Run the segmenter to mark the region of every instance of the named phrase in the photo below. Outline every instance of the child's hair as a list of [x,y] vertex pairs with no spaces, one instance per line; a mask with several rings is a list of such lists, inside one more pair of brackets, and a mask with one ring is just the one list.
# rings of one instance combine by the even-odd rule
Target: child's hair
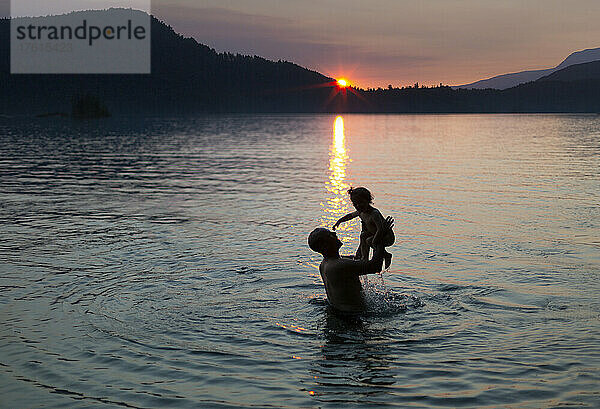
[[369,190],[363,187],[360,187],[356,188],[351,188],[347,191],[350,196],[351,199],[355,197],[358,198],[362,198],[370,203],[374,202],[373,201],[373,197]]

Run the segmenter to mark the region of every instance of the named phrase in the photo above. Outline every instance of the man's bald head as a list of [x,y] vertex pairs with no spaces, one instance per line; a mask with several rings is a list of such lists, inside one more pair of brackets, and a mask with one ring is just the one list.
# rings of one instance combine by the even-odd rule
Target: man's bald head
[[308,240],[308,244],[310,248],[314,251],[324,255],[333,251],[337,252],[343,243],[337,238],[337,234],[325,228],[315,228],[309,235]]
[[324,228],[316,228],[309,234],[308,239],[308,245],[313,251],[321,253],[323,248],[322,243],[323,245],[323,240],[329,232],[329,230]]

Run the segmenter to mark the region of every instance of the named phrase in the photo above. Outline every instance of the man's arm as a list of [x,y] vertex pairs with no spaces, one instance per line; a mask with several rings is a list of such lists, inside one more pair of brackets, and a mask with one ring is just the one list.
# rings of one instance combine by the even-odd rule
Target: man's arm
[[[385,251],[383,245],[380,244],[375,246],[374,254],[371,260],[366,260],[354,261],[347,258],[342,259],[344,271],[359,275],[363,275],[377,273],[382,270],[383,258]],[[389,216],[384,221],[382,227],[385,232],[393,228],[393,218]]]
[[359,215],[358,211],[355,211],[344,216],[337,221],[332,228],[335,231],[338,225],[342,223],[353,219]]

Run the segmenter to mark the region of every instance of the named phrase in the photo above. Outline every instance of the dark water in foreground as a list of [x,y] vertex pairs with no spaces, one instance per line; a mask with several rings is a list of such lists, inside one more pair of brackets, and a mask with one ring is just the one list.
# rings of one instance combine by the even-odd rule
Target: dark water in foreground
[[[66,407],[206,408],[251,407],[328,408],[349,407],[600,407],[600,116],[369,116],[349,115],[334,129],[334,116],[217,116],[188,119],[154,119],[81,123],[60,120],[0,119],[0,408]],[[339,318],[328,308],[316,267],[320,260],[305,244],[307,233],[321,223],[330,224],[350,209],[344,192],[349,186],[366,185],[373,191],[377,208],[397,219],[393,266],[383,277],[371,276],[366,284],[370,312],[356,319]],[[359,225],[351,222],[340,231],[347,254],[356,249]]]

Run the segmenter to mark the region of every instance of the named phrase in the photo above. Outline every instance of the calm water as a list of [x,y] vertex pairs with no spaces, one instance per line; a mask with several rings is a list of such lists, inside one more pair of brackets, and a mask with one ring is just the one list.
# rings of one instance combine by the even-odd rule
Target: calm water
[[[600,116],[535,115],[453,116],[346,116],[336,122],[335,116],[212,116],[188,119],[153,119],[80,123],[67,120],[0,119],[0,408],[66,407],[205,408],[254,407],[319,408],[360,407],[600,407]],[[373,190],[376,208],[395,217],[397,243],[390,249],[395,258],[389,271],[365,281],[369,312],[355,319],[339,318],[328,308],[317,268],[321,258],[306,247],[306,235],[319,224],[329,225],[351,209],[344,190],[361,184]],[[355,221],[339,229],[347,253],[355,252],[360,227]]]

